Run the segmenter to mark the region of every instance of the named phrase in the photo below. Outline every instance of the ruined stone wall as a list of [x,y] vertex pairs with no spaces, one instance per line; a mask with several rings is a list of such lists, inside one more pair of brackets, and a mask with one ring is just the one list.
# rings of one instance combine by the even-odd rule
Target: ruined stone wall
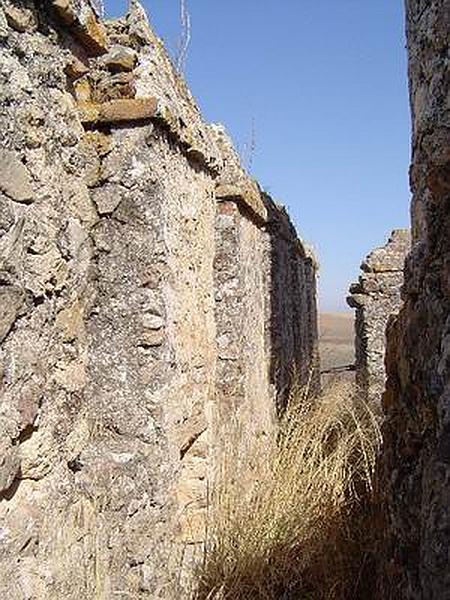
[[223,129],[206,125],[185,83],[174,70],[159,39],[153,33],[139,4],[133,1],[128,17],[102,25],[88,0],[0,0],[0,343],[1,388],[0,407],[0,596],[9,599],[176,598],[180,566],[204,538],[205,509],[221,449],[221,434],[231,422],[239,423],[250,440],[271,438],[276,430],[276,406],[287,393],[294,368],[304,378],[317,369],[316,264],[298,239],[285,213],[246,175]]
[[389,510],[388,571],[391,597],[412,600],[440,600],[450,598],[449,531],[450,527],[450,142],[449,68],[450,4],[447,0],[406,0],[406,10],[410,92],[413,131],[411,176],[412,198],[412,227],[413,247],[405,268],[404,305],[398,317],[389,327],[386,365],[387,371],[387,389],[383,400],[386,417],[380,487]]
[[397,314],[401,306],[401,291],[405,258],[410,248],[410,235],[408,230],[394,230],[385,246],[370,253],[362,263],[359,281],[350,287],[350,295],[347,299],[349,306],[356,309],[355,320],[356,384],[364,397],[377,411],[381,409],[381,399],[385,386],[386,375],[384,366],[386,342],[386,328],[389,318]]
[[[271,296],[272,327],[271,331],[272,361],[272,377],[279,391],[277,411],[282,412],[286,405],[293,379],[304,388],[304,393],[315,393],[320,386],[317,341],[318,323],[316,305],[316,284],[317,262],[310,249],[299,240],[292,242],[295,237],[295,231],[285,210],[270,202],[269,209],[271,220],[270,266],[272,283]],[[286,293],[286,289],[292,290],[293,293]]]

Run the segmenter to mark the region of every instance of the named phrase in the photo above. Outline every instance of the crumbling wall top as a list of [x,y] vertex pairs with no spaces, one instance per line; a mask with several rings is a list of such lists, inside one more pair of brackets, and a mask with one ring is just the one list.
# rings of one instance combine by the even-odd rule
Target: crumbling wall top
[[[67,69],[72,78],[80,118],[85,127],[90,128],[119,125],[125,122],[152,120],[159,123],[176,142],[188,158],[210,172],[216,182],[216,199],[220,201],[231,199],[243,207],[252,218],[262,226],[270,224],[280,235],[295,241],[297,234],[286,212],[269,197],[243,167],[231,140],[222,126],[206,124],[182,74],[176,69],[161,40],[155,35],[145,11],[137,0],[131,0],[128,14],[122,18],[104,22],[99,18],[102,13],[100,3],[89,0],[51,0],[61,25],[77,38],[90,56],[84,66],[76,58]],[[317,262],[313,254],[299,239],[297,243],[299,253],[310,258],[317,267]]]
[[409,250],[411,243],[410,229],[395,229],[391,234],[386,245],[371,252],[362,263],[361,270],[369,272],[385,272],[402,270],[406,254]]

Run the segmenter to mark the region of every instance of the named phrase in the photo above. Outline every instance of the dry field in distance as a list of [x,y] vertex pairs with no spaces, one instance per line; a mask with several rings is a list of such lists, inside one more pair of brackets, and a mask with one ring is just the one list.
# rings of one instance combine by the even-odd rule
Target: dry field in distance
[[321,369],[324,371],[347,365],[353,364],[355,360],[354,351],[354,315],[352,311],[347,313],[321,313],[319,319],[319,346],[321,361]]

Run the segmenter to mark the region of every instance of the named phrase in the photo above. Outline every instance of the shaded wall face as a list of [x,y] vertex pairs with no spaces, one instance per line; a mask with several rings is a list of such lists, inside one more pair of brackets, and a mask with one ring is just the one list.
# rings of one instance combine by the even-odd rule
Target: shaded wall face
[[218,203],[216,222],[215,299],[218,358],[216,388],[217,407],[222,419],[240,420],[246,424],[243,433],[248,436],[250,429],[255,437],[271,434],[277,413],[283,410],[293,386],[315,386],[318,381],[316,292],[315,266],[311,258],[302,253],[297,239],[290,229],[281,230],[270,211],[267,222],[257,218],[242,202],[229,199]]
[[448,551],[450,519],[450,456],[449,452],[450,428],[450,364],[449,360],[450,294],[450,156],[448,46],[450,34],[450,6],[446,0],[421,1],[407,0],[406,9],[410,89],[413,129],[411,180],[412,191],[413,247],[407,262],[405,277],[405,304],[398,318],[389,329],[386,367],[388,378],[384,402],[385,418],[382,485],[390,517],[388,569],[394,598],[433,599],[447,598],[450,587],[450,568]]
[[271,380],[276,389],[278,414],[282,414],[292,392],[313,394],[319,388],[318,330],[316,286],[316,265],[313,259],[293,236],[292,227],[284,212],[279,212],[275,209],[270,214],[269,232],[270,236],[270,291],[270,316]]
[[[149,28],[142,10],[135,4],[129,19],[109,25],[109,42],[130,44],[119,55],[108,51],[108,34],[82,0],[56,5],[74,8],[69,15],[42,3],[0,1],[1,70],[0,231],[0,362],[1,370],[0,427],[0,596],[14,600],[32,597],[45,599],[111,597],[121,590],[133,597],[171,597],[179,566],[204,540],[208,482],[213,479],[227,421],[239,421],[249,444],[272,437],[276,427],[274,406],[278,391],[270,380],[271,368],[281,358],[272,341],[273,323],[280,332],[277,348],[290,348],[280,361],[297,361],[307,373],[316,341],[315,272],[311,261],[289,251],[289,265],[272,259],[278,242],[267,218],[263,198],[254,182],[254,207],[242,198],[220,203],[216,199],[217,182],[243,172],[227,167],[184,83],[173,72],[163,48]],[[289,310],[275,310],[274,298],[289,298]],[[282,247],[291,248],[299,244],[292,228]],[[170,97],[170,106],[162,106],[152,94]]]

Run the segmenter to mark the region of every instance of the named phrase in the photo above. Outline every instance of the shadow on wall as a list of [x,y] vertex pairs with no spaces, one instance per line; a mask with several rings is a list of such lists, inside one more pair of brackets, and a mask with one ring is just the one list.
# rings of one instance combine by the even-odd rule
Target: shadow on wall
[[252,197],[248,192],[249,183],[241,180],[239,184],[225,186],[217,192],[218,203],[215,233],[216,253],[214,262],[216,297],[216,321],[218,357],[216,384],[217,403],[224,421],[237,414],[242,418],[246,410],[253,427],[259,420],[264,430],[270,431],[273,414],[281,415],[286,407],[292,388],[317,388],[319,384],[318,329],[316,302],[316,261],[301,242],[284,209],[278,206],[256,186]]
[[295,229],[283,207],[277,206],[269,196],[264,195],[268,211],[268,228],[270,243],[270,342],[271,350],[270,381],[275,386],[277,398],[277,412],[280,416],[286,408],[292,390],[299,387],[313,392],[320,387],[320,373],[318,349],[318,324],[316,288],[317,263],[313,255],[298,238]]

